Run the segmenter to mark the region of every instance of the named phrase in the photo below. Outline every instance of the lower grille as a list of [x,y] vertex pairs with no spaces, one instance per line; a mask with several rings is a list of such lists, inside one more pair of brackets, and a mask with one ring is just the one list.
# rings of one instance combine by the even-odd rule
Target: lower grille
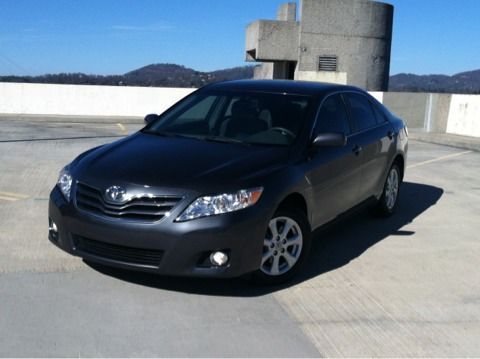
[[88,254],[111,260],[113,260],[129,264],[147,266],[157,268],[159,267],[164,251],[159,250],[153,250],[128,247],[102,242],[78,236],[74,236],[74,242],[76,250]]

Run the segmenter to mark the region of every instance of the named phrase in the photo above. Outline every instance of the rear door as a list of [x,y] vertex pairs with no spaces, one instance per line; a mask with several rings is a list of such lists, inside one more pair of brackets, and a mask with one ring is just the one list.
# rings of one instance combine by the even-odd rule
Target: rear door
[[[361,171],[361,155],[354,152],[354,144],[349,139],[345,147],[327,147],[315,149],[308,164],[307,176],[311,183],[316,207],[313,213],[313,221],[315,227],[333,219],[356,204],[358,200]],[[352,131],[345,104],[340,94],[334,94],[325,99],[319,110],[314,129],[313,138],[322,133],[342,133],[348,137]]]
[[359,195],[361,201],[379,193],[383,187],[384,178],[388,166],[389,154],[393,147],[394,135],[392,128],[383,113],[379,111],[365,94],[351,92],[343,95],[349,110],[354,129],[350,140],[356,144],[356,150],[361,156],[361,165],[362,171],[359,186]]

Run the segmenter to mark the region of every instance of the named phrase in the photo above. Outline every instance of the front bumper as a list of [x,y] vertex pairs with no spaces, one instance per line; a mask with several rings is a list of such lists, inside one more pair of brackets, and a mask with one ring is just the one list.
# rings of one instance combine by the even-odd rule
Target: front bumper
[[[57,226],[57,235],[50,231],[49,238],[52,243],[70,254],[103,264],[122,268],[175,276],[224,277],[237,277],[260,268],[264,234],[272,214],[267,207],[256,205],[250,208],[229,214],[203,218],[181,223],[174,222],[176,216],[167,217],[155,223],[144,223],[104,218],[79,210],[72,201],[67,202],[56,186],[51,192],[49,206],[49,217]],[[230,259],[226,266],[219,267],[212,266],[208,260],[209,254],[218,250],[227,252]],[[87,246],[93,243],[94,247]]]

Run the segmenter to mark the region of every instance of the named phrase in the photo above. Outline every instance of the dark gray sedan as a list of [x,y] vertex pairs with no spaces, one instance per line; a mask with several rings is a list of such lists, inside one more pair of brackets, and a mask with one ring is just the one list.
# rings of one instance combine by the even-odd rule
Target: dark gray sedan
[[108,265],[169,275],[216,277],[236,277],[250,272],[257,281],[276,283],[287,280],[301,269],[309,253],[312,231],[360,204],[374,201],[379,213],[389,216],[395,211],[407,157],[407,130],[404,124],[369,94],[357,88],[338,85],[288,81],[236,81],[211,85],[194,92],[161,115],[147,115],[146,127],[131,136],[83,153],[61,171],[58,182],[51,193],[49,209],[49,238],[54,244],[73,255]]

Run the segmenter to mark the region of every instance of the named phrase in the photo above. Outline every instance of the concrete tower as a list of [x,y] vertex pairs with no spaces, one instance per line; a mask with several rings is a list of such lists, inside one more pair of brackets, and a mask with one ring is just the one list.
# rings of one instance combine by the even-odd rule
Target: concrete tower
[[300,22],[296,17],[297,12],[296,3],[281,4],[275,21],[259,20],[252,23],[247,27],[246,42],[246,53],[247,61],[258,61],[264,63],[255,70],[255,78],[293,79],[341,83],[354,85],[373,91],[386,91],[388,86],[393,19],[393,5],[367,0],[300,0]]

